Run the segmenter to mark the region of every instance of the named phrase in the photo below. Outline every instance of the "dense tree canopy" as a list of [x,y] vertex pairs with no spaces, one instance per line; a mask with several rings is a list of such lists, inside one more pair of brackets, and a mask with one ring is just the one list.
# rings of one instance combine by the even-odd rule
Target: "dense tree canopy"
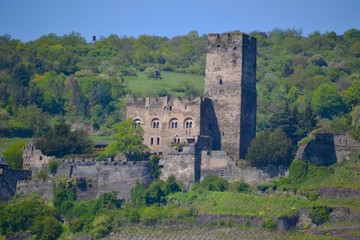
[[293,159],[293,154],[291,141],[284,132],[280,129],[276,129],[273,131],[267,130],[260,132],[252,142],[247,154],[246,158],[250,161],[251,166],[257,167],[261,167],[281,165],[289,165]]
[[80,154],[91,153],[93,149],[93,145],[92,141],[88,138],[88,134],[83,130],[79,130],[71,131],[69,125],[63,123],[57,125],[36,142],[36,147],[40,149],[45,155],[58,157],[62,157],[69,154]]

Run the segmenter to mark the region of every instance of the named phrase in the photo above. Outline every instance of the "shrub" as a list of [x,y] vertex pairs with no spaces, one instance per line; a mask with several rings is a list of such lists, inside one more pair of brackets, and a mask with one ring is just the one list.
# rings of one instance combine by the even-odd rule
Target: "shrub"
[[49,169],[50,173],[54,175],[54,173],[55,175],[60,164],[60,162],[58,160],[54,159],[50,159],[49,162]]
[[161,180],[154,180],[148,188],[146,189],[145,194],[145,201],[147,205],[149,205],[157,203],[164,203],[166,202],[164,188],[164,182]]
[[60,235],[62,232],[62,226],[60,222],[53,217],[49,216],[46,216],[46,217],[35,220],[34,224],[31,229],[31,234],[36,234],[38,239],[45,240],[50,240],[57,239]]
[[308,168],[308,164],[299,159],[297,159],[290,164],[289,171],[289,178],[292,183],[299,183],[305,180],[305,179],[307,175]]
[[110,233],[112,226],[111,227],[112,221],[112,220],[111,216],[103,214],[101,215],[96,217],[94,220],[92,226],[94,227],[91,229],[91,233],[94,238],[102,238],[106,236]]
[[135,207],[140,207],[145,205],[146,204],[145,197],[145,189],[141,182],[138,180],[136,183],[136,185],[134,187],[131,191],[131,205]]
[[169,176],[165,183],[166,194],[170,194],[172,193],[179,192],[181,191],[181,187],[180,183],[178,183],[175,176],[174,175],[170,175],[172,176]]
[[152,157],[151,155],[150,162],[151,171],[150,175],[154,178],[152,179],[158,179],[160,177],[161,171],[159,166],[159,162],[160,158],[158,155],[153,155]]
[[209,175],[204,178],[201,183],[202,188],[203,188],[208,191],[218,191],[222,192],[229,188],[229,183],[224,179],[220,177]]
[[38,176],[36,177],[44,181],[48,178],[48,171],[47,171],[43,169],[41,169],[37,174],[36,176]]
[[273,131],[267,130],[260,132],[251,143],[246,157],[250,162],[251,166],[258,167],[262,167],[278,165],[289,165],[293,158],[293,150],[291,141],[283,131],[282,129],[278,128]]
[[277,226],[276,221],[275,223],[272,219],[268,219],[262,222],[262,227],[269,230],[276,230],[277,228]]
[[332,213],[332,208],[325,206],[313,206],[311,210],[309,216],[313,223],[317,225],[324,223],[329,220],[330,216],[331,211]]
[[23,163],[23,158],[22,156],[23,148],[26,144],[24,142],[20,141],[16,141],[16,142],[10,145],[3,154],[5,159],[9,164],[11,169],[22,169]]
[[157,224],[163,217],[162,210],[160,207],[156,206],[151,206],[147,208],[146,208],[143,213],[141,217],[141,222],[145,225],[149,226],[153,226]]
[[319,198],[319,194],[317,190],[313,190],[311,191],[307,191],[305,194],[306,198],[311,201],[315,201]]
[[74,184],[70,181],[63,181],[56,184],[54,190],[54,195],[53,202],[55,207],[59,207],[66,201],[72,201],[76,199],[75,188]]
[[246,182],[242,180],[243,181],[239,181],[234,183],[235,191],[240,192],[245,192],[249,190],[250,186],[250,185],[246,183]]

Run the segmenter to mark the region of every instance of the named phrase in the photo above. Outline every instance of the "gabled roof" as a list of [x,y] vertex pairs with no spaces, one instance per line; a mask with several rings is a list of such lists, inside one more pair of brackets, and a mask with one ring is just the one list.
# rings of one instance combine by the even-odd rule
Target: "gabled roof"
[[9,165],[1,155],[0,158],[0,166],[9,166]]

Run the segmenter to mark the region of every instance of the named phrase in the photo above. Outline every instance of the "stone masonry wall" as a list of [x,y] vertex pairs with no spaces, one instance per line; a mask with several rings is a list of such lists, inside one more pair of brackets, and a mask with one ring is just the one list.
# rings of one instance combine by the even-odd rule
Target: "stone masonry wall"
[[230,182],[243,180],[249,183],[253,184],[266,183],[270,181],[274,177],[285,176],[289,175],[287,169],[278,168],[274,168],[258,169],[254,167],[244,167],[240,168],[236,166],[235,162],[228,156],[226,152],[222,151],[201,151],[201,179],[209,175],[219,176],[225,179]]
[[77,188],[77,199],[86,199],[97,198],[102,194],[114,191],[118,192],[118,197],[120,198],[129,199],[131,195],[131,190],[135,185],[138,180],[143,183],[145,187],[149,186],[152,180],[150,176],[150,167],[149,162],[117,162],[75,161],[67,159],[61,165],[58,169],[57,173],[46,181],[36,180],[19,181],[17,189],[17,193],[22,194],[27,194],[31,192],[35,192],[46,199],[51,200],[53,197],[53,189],[55,178],[60,177],[72,178],[77,180],[77,182],[82,182],[82,185]]
[[[222,34],[210,34],[208,38],[208,45],[206,59],[205,97],[212,100],[218,125],[221,135],[220,143],[221,149],[229,153],[230,156],[235,159],[244,158],[248,147],[255,134],[256,112],[256,39],[244,34],[232,33]],[[215,138],[213,146],[217,146]]]
[[350,153],[355,152],[360,152],[360,143],[353,139],[349,135],[345,134],[334,135],[329,133],[316,133],[315,139],[300,147],[299,148],[296,155],[296,159],[300,159],[304,161],[309,161],[316,165],[320,166],[327,166],[343,160],[349,158]]
[[[134,122],[140,122],[141,126],[144,130],[144,144],[148,146],[152,152],[160,153],[160,155],[166,155],[169,146],[174,140],[178,143],[188,142],[188,139],[194,139],[200,132],[200,115],[201,97],[192,100],[176,98],[169,99],[166,95],[165,97],[149,97],[142,99],[129,98],[127,102],[126,117],[134,120]],[[153,125],[157,121],[160,125]]]

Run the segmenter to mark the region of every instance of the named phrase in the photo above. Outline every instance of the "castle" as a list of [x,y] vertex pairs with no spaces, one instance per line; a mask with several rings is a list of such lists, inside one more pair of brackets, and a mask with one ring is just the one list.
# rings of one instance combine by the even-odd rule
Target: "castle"
[[189,100],[183,100],[179,98],[170,99],[166,96],[157,98],[152,97],[128,99],[126,117],[132,119],[135,126],[140,125],[145,131],[144,142],[153,153],[166,156],[174,154],[174,148],[180,154],[187,149],[188,153],[195,154],[197,150],[217,151],[221,150],[225,152],[233,159],[245,158],[249,146],[256,132],[256,39],[243,33],[226,33],[224,34],[209,34],[208,39],[206,66],[205,89],[204,96]]

